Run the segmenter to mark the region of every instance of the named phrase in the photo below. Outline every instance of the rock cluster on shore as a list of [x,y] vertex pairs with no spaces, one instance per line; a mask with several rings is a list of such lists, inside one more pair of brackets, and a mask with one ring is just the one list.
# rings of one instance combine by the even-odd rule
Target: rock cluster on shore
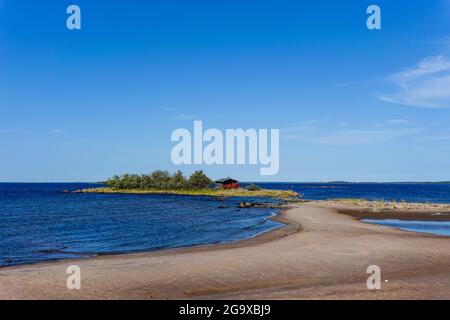
[[240,208],[267,208],[278,209],[283,208],[283,205],[278,205],[270,203],[266,203],[248,202],[242,202],[237,206]]

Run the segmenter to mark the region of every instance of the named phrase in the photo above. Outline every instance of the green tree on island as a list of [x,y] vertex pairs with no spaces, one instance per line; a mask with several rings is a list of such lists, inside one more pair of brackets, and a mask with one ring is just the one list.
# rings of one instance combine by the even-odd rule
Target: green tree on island
[[199,170],[197,171],[196,171],[190,176],[189,180],[189,184],[190,188],[195,189],[204,189],[208,187],[212,182],[213,181],[202,172],[204,171]]
[[188,188],[188,181],[180,170],[179,170],[173,174],[171,181],[171,188],[175,189],[180,190]]
[[170,173],[166,170],[156,170],[151,174],[151,178],[153,183],[153,188],[158,189],[169,189],[170,187],[171,181],[171,177]]
[[118,190],[134,189],[137,190],[180,190],[203,189],[207,189],[212,182],[211,179],[204,174],[203,171],[196,171],[187,179],[180,170],[171,175],[167,170],[157,170],[149,174],[138,175],[136,174],[125,174],[121,176],[116,175],[107,180],[108,187]]
[[267,197],[281,199],[297,199],[299,194],[291,190],[262,189],[252,184],[246,188],[227,189],[222,187],[215,187],[211,179],[201,170],[196,171],[187,179],[180,170],[172,174],[165,170],[157,170],[151,173],[138,175],[132,174],[116,175],[106,181],[108,187],[92,188],[76,191],[84,193],[121,194],[169,194],[199,196],[214,196],[227,197],[231,196],[242,197]]

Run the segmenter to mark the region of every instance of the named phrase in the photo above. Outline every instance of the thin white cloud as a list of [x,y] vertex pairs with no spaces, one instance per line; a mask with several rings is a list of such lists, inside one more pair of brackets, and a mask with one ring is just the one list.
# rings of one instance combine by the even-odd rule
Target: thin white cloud
[[18,130],[14,130],[0,129],[0,134],[5,134],[24,135],[44,135],[55,134],[59,134],[63,132],[61,129],[53,129],[46,131],[30,131]]
[[160,109],[166,112],[173,112],[177,111],[177,109],[172,107],[163,107]]
[[376,124],[374,127],[367,129],[341,129],[337,126],[338,129],[330,129],[328,125],[321,129],[319,126],[306,125],[291,127],[282,130],[282,138],[287,140],[304,142],[323,145],[340,146],[360,145],[387,142],[414,135],[421,130],[417,128],[376,128]]
[[385,121],[385,124],[388,125],[396,125],[408,123],[408,120],[404,119],[392,119]]
[[378,123],[373,126],[375,128],[389,128],[402,126],[403,127],[407,124],[410,122],[408,120],[400,118],[392,118],[394,119],[389,119],[383,122]]
[[444,135],[433,135],[420,137],[416,139],[417,141],[426,142],[444,141],[449,141],[450,139],[450,135],[446,134],[442,134]]
[[424,59],[414,67],[394,74],[388,79],[398,87],[398,91],[390,94],[379,95],[379,98],[387,102],[411,106],[429,108],[446,108],[450,107],[450,59],[443,56],[433,56]]
[[175,116],[176,121],[177,120],[184,121],[194,120],[198,118],[198,116],[197,115],[193,115],[182,113],[180,113]]
[[171,118],[175,120],[184,121],[188,121],[195,120],[199,117],[196,115],[192,114],[188,114],[181,112],[174,114],[180,109],[169,107],[164,107],[160,109],[173,115]]

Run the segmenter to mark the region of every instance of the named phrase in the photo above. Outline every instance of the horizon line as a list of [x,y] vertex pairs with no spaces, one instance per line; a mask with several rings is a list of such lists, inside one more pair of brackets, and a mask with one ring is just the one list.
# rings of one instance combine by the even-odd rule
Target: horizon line
[[[321,181],[250,181],[238,181],[241,183],[283,183],[287,184],[291,183],[296,184],[367,184],[371,183],[376,184],[400,184],[423,183],[421,184],[430,183],[436,183],[434,184],[443,183],[450,183],[450,180],[426,181],[349,181],[343,180]],[[0,181],[0,184],[14,184],[12,183],[20,184],[18,183],[25,184],[67,184],[71,183],[76,184],[101,184],[107,181]]]

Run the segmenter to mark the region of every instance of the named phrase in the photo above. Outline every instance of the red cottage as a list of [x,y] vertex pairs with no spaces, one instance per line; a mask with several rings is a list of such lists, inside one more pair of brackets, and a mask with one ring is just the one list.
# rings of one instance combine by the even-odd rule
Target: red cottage
[[238,188],[240,187],[238,183],[238,181],[228,177],[229,178],[225,178],[215,181],[215,182],[220,188],[227,189],[231,189]]

